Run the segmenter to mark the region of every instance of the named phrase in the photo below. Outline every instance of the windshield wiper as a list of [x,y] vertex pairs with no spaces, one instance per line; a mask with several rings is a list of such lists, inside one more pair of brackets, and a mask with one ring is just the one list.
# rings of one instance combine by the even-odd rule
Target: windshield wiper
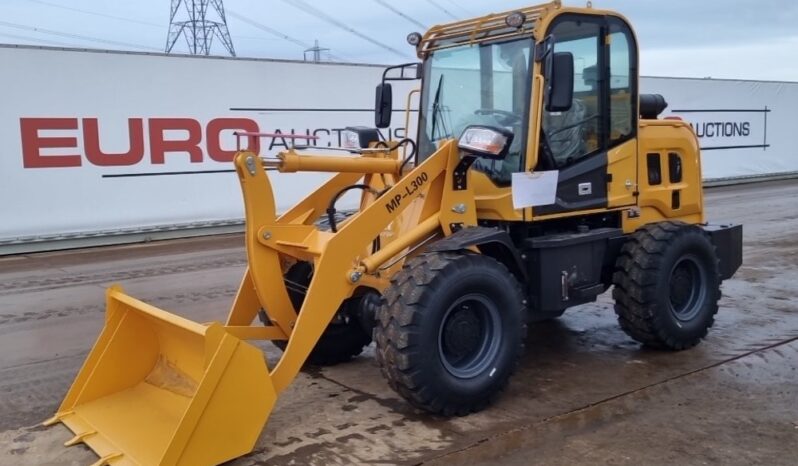
[[432,142],[436,141],[435,136],[435,131],[436,127],[437,119],[440,109],[440,101],[442,85],[444,76],[445,75],[441,74],[437,86],[432,106],[433,108],[431,117],[432,119],[432,126],[431,130],[430,139]]

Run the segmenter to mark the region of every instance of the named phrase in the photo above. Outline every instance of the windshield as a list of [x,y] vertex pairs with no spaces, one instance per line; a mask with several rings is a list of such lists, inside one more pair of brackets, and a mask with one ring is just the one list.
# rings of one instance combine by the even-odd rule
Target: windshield
[[498,43],[468,45],[437,51],[426,61],[419,126],[419,161],[424,160],[436,151],[439,141],[451,138],[458,138],[468,125],[482,125],[506,128],[514,133],[513,142],[504,161],[478,160],[474,165],[474,169],[485,172],[497,185],[509,185],[512,172],[521,171],[522,158],[525,143],[530,97],[530,58],[532,38],[526,38]]

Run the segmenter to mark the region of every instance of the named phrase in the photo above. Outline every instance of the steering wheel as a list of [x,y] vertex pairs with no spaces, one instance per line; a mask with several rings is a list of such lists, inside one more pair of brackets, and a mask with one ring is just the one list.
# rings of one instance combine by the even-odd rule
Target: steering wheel
[[555,135],[565,131],[582,125],[590,121],[599,117],[599,114],[594,114],[576,122],[563,127],[551,132],[548,132],[547,135],[550,138]]
[[522,118],[518,115],[512,112],[498,109],[486,108],[482,108],[475,111],[474,113],[478,115],[497,115],[505,118],[499,121],[500,124],[508,126],[520,121]]

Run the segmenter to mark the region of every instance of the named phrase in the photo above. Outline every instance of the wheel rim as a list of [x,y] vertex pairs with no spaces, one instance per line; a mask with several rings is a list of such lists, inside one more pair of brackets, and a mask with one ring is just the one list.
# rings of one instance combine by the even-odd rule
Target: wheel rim
[[443,365],[448,372],[457,378],[472,378],[484,372],[494,361],[500,347],[501,323],[500,315],[497,307],[488,297],[478,294],[470,294],[461,297],[450,306],[444,315],[440,328],[438,342],[440,358]]
[[675,318],[682,322],[692,321],[700,312],[706,297],[706,269],[695,256],[688,255],[679,259],[672,268],[669,281],[669,303],[671,311]]

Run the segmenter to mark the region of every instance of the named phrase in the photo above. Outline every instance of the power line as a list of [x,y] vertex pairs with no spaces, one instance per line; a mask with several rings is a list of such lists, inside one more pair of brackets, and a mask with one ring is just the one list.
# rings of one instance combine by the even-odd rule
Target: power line
[[443,6],[433,0],[428,0],[428,2],[439,9],[445,13],[453,19],[457,20],[459,18],[453,14],[447,9]]
[[228,15],[257,28],[275,36],[279,38],[300,46],[304,48],[312,47],[307,43],[305,43],[298,39],[292,37],[268,26],[264,25],[228,9],[227,12]]
[[101,43],[143,50],[154,51],[160,51],[160,49],[143,45],[124,42],[105,39],[77,34],[58,31],[15,23],[3,21],[0,21],[0,26],[4,26],[17,29],[32,31],[39,33],[52,35],[82,40],[85,41]]
[[[313,47],[312,45],[301,40],[288,35],[268,26],[267,26],[228,9],[227,11],[228,15],[235,18],[256,28],[299,46],[305,49],[309,49]],[[342,58],[332,54],[328,54],[330,57],[340,61],[347,61]]]
[[63,42],[50,40],[19,35],[0,32],[0,36],[29,41],[58,46],[70,47],[74,47],[74,44]]
[[233,34],[231,33],[233,37],[237,40],[241,40],[264,41],[276,41],[281,40],[278,38],[269,38],[261,36],[246,36],[237,34]]
[[399,10],[394,7],[383,0],[373,0],[377,3],[389,10],[405,19],[421,28],[423,31],[429,28],[425,25]]
[[[124,21],[149,26],[155,27],[162,29],[166,28],[163,24],[159,24],[138,20],[116,16],[98,12],[92,11],[61,5],[55,4],[41,0],[27,0],[30,2],[77,12],[90,15]],[[235,34],[236,39],[257,40],[273,40],[271,39],[265,39],[262,37],[248,36]],[[227,14],[230,14],[229,9]]]
[[52,7],[81,13],[101,17],[123,21],[143,25],[164,29],[164,25],[128,18],[92,11],[77,8],[53,3],[41,0],[27,0],[30,2]]
[[408,55],[388,45],[378,41],[356,30],[316,8],[310,5],[303,0],[282,0],[283,2],[302,10],[325,21],[351,33],[352,34],[366,41],[391,52],[405,59],[409,58]]
[[470,10],[464,7],[458,3],[453,0],[446,0],[446,2],[458,8],[465,13],[470,17],[475,16],[475,14]]

